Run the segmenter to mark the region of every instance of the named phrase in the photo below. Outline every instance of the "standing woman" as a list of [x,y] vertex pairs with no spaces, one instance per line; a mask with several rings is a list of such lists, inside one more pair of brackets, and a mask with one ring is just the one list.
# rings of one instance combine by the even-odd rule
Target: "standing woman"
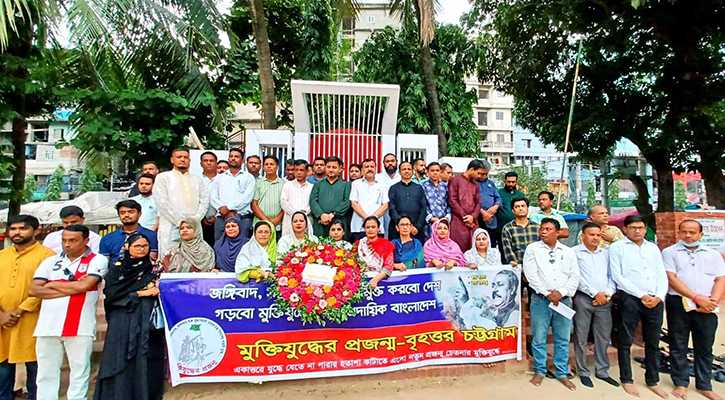
[[260,220],[254,226],[252,238],[243,246],[236,259],[234,271],[238,276],[247,270],[260,268],[264,273],[264,277],[269,275],[276,260],[276,237],[274,225],[267,220]]
[[425,263],[423,253],[423,247],[421,243],[418,239],[411,236],[411,231],[413,224],[412,220],[408,215],[403,215],[398,219],[396,228],[400,237],[391,241],[395,248],[394,255],[394,269],[403,271],[409,268],[425,268]]
[[366,264],[368,271],[378,272],[376,276],[370,280],[370,286],[375,287],[382,280],[390,276],[393,270],[394,256],[394,247],[392,243],[378,235],[380,226],[380,222],[376,216],[369,216],[364,220],[363,225],[365,233],[365,237],[361,238],[357,243],[357,251],[359,256]]
[[317,241],[317,238],[313,235],[308,235],[308,221],[307,216],[303,211],[298,211],[293,213],[291,219],[292,232],[282,237],[277,244],[277,260],[283,259],[292,248],[301,244],[307,240]]
[[424,259],[427,266],[438,268],[450,269],[456,266],[465,267],[467,263],[458,244],[450,238],[449,222],[445,219],[441,219],[433,224],[432,229],[432,235],[430,239],[425,242],[424,249]]
[[474,232],[472,238],[473,247],[464,253],[467,265],[474,269],[481,268],[487,265],[492,266],[497,266],[501,265],[500,253],[495,247],[491,247],[491,243],[489,234],[487,230],[478,227]]
[[163,325],[160,321],[160,309],[158,305],[158,297],[159,291],[155,284],[157,277],[149,256],[150,252],[149,241],[143,234],[136,233],[130,236],[127,240],[122,257],[109,271],[105,277],[104,300],[105,314],[108,325],[94,396],[94,400],[153,400],[162,399],[163,393],[165,364],[164,357],[164,334]]
[[201,226],[198,221],[189,218],[181,221],[178,226],[180,241],[178,246],[170,250],[163,259],[162,264],[166,272],[176,273],[199,272],[209,272],[215,269],[215,259],[214,250],[203,240]]
[[214,244],[214,251],[216,259],[216,268],[222,272],[234,272],[236,259],[242,247],[247,240],[241,233],[239,220],[235,217],[230,217],[225,220],[224,229],[224,235]]

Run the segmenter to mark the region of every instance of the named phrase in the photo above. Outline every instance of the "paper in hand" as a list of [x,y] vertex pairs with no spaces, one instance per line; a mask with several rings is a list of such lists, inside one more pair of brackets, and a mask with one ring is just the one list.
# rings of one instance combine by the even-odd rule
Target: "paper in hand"
[[552,303],[549,304],[549,308],[553,310],[566,318],[570,320],[572,319],[576,312],[571,308],[562,302],[559,302],[557,306]]

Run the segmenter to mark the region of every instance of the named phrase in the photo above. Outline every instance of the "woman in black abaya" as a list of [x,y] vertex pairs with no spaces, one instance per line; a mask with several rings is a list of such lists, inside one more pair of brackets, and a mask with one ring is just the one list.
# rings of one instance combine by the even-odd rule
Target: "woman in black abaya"
[[164,382],[164,335],[158,305],[158,289],[155,284],[156,276],[150,257],[149,240],[143,234],[133,234],[127,240],[123,256],[109,270],[105,278],[104,305],[108,326],[94,396],[94,400],[157,400],[162,398]]

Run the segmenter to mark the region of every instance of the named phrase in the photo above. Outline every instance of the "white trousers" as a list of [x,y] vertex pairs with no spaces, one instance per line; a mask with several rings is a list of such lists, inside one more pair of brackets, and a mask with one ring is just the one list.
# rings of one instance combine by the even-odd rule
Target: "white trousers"
[[179,244],[178,239],[174,240],[171,238],[177,238],[179,237],[178,233],[173,235],[171,231],[178,230],[178,227],[162,218],[159,218],[159,224],[157,233],[158,249],[158,256],[160,260],[172,249],[179,246],[177,245]]
[[38,362],[37,385],[37,400],[57,400],[59,396],[60,378],[64,352],[67,357],[70,368],[70,380],[67,395],[67,400],[86,400],[91,369],[91,356],[94,338],[90,336],[76,336],[74,337],[37,337],[36,344],[36,350]]

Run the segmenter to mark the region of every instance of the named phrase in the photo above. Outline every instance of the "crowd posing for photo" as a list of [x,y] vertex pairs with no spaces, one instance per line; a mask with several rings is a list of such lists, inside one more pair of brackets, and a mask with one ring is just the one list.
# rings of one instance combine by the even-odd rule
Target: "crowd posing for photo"
[[[671,340],[673,395],[685,399],[689,383],[688,343],[693,338],[695,388],[708,399],[723,399],[712,388],[713,344],[718,323],[717,310],[725,289],[725,263],[719,252],[702,245],[702,225],[690,218],[679,224],[679,242],[663,250],[644,238],[646,226],[641,216],[626,217],[623,232],[610,224],[606,207],[592,206],[575,248],[559,242],[570,235],[565,219],[553,206],[554,195],[546,190],[537,195],[538,211],[530,213],[528,200],[518,188],[516,172],[506,173],[501,189],[489,178],[490,164],[473,159],[462,174],[453,176],[451,165],[419,159],[399,163],[394,153],[383,156],[381,173],[372,158],[350,166],[345,181],[343,161],[335,157],[285,161],[284,177],[278,176],[279,160],[274,156],[247,156],[235,147],[224,161],[211,152],[201,154],[202,176],[190,174],[190,152],[179,148],[171,153],[172,170],[161,172],[154,162],[146,162],[128,198],[115,205],[121,227],[101,238],[87,228],[81,208],[69,205],[59,212],[64,228],[47,236],[42,244],[35,240],[40,222],[31,215],[19,215],[6,222],[12,246],[0,251],[4,274],[0,274],[0,351],[5,356],[0,366],[0,400],[13,398],[15,365],[26,365],[28,399],[57,400],[64,354],[70,368],[68,400],[87,399],[96,322],[95,315],[101,281],[108,328],[95,387],[94,399],[162,399],[165,365],[163,322],[159,306],[157,282],[160,273],[230,272],[243,276],[254,268],[267,278],[292,247],[327,237],[341,247],[354,250],[372,273],[369,285],[376,286],[397,271],[428,267],[444,270],[506,265],[520,270],[529,301],[532,336],[530,349],[534,362],[533,385],[539,386],[548,373],[574,391],[569,362],[569,346],[573,331],[576,371],[582,386],[594,387],[593,377],[637,397],[639,393],[632,376],[630,349],[640,322],[645,346],[645,383],[651,391],[664,398],[668,395],[659,385],[659,344],[665,309]],[[610,376],[607,349],[614,338],[618,349],[619,382]],[[591,374],[586,356],[590,331],[594,337],[595,371]],[[553,373],[547,370],[547,335],[553,335]],[[572,318],[564,315],[567,307],[577,311]]]

